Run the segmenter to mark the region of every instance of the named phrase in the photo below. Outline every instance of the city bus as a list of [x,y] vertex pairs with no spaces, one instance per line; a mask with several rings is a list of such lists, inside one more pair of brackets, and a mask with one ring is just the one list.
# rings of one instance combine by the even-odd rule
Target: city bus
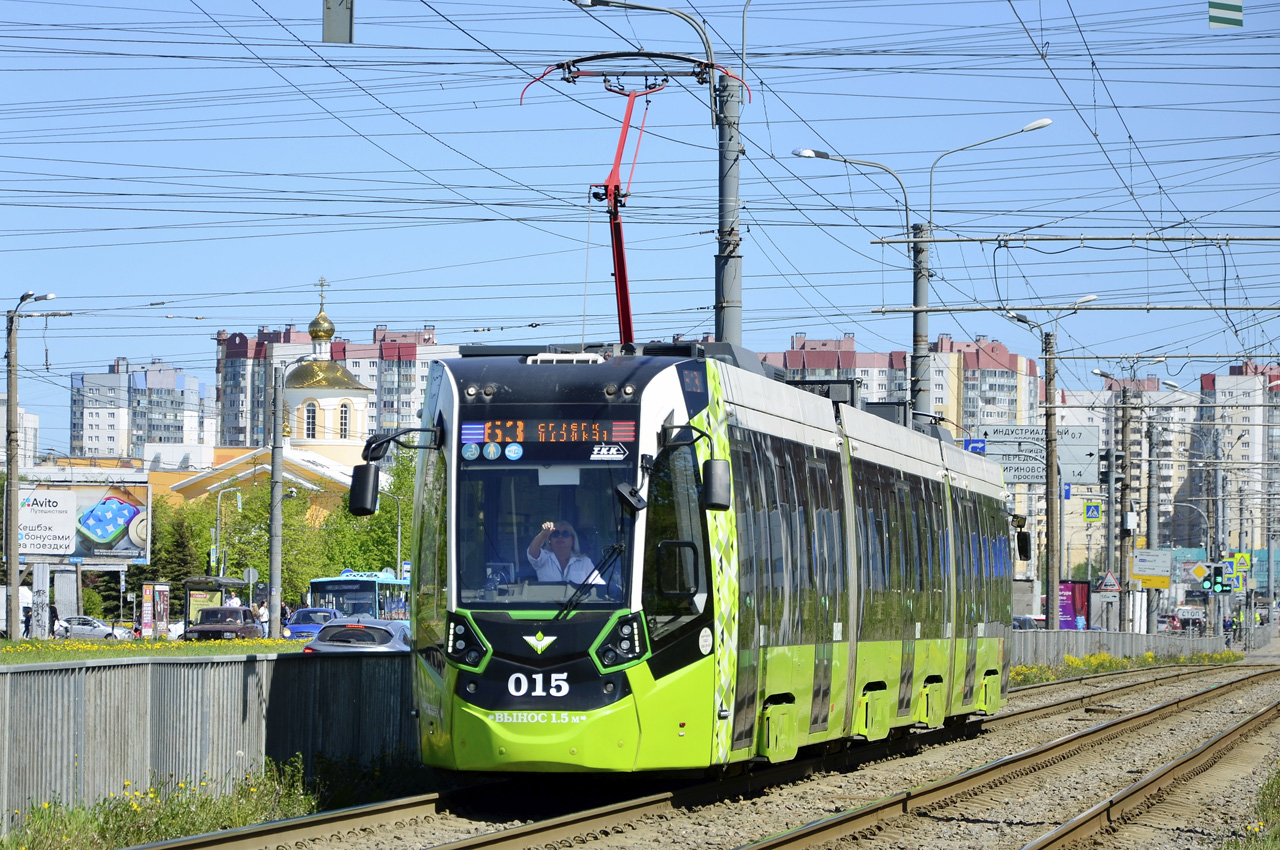
[[312,607],[337,609],[344,616],[366,615],[381,619],[396,620],[409,620],[408,601],[409,580],[398,577],[392,570],[372,571],[359,571],[344,569],[337,576],[316,578],[310,582]]

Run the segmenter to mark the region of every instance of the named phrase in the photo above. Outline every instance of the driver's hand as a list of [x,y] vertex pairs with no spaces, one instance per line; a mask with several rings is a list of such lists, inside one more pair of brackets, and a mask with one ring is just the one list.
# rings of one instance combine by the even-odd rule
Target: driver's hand
[[554,529],[554,522],[549,521],[543,523],[541,527],[544,533],[548,533]]

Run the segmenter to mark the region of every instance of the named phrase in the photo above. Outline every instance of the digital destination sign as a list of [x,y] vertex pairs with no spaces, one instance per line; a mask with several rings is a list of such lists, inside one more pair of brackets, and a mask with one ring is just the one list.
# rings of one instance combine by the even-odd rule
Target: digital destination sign
[[461,423],[460,434],[462,444],[477,443],[624,443],[636,442],[636,421],[596,421],[576,419],[540,419],[514,418]]

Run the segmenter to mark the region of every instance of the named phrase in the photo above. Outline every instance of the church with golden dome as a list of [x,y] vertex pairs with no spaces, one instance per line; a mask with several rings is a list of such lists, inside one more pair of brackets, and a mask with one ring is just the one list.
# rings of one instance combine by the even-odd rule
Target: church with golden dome
[[293,366],[285,375],[285,432],[287,445],[315,452],[350,466],[361,462],[360,453],[368,434],[370,405],[374,397],[374,390],[361,384],[343,364],[332,359],[332,343],[337,329],[325,312],[322,291],[320,310],[309,326],[308,331],[312,341],[312,351],[308,358]]

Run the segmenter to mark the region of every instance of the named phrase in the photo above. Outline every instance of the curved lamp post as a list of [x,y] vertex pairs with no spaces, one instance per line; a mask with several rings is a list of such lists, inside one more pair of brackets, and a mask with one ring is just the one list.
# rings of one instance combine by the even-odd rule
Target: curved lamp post
[[285,377],[289,369],[300,363],[320,359],[314,354],[308,354],[297,358],[287,364],[275,367],[273,385],[273,415],[271,457],[269,543],[269,636],[274,639],[280,637],[281,572],[283,509],[283,420]]
[[1068,310],[1057,313],[1052,318],[1053,329],[1044,328],[1044,324],[1033,321],[1023,314],[1010,311],[1006,314],[1015,321],[1025,325],[1040,337],[1045,367],[1046,406],[1044,411],[1046,482],[1045,492],[1046,510],[1046,571],[1046,597],[1045,628],[1051,630],[1059,628],[1058,588],[1061,571],[1062,540],[1064,535],[1061,485],[1057,451],[1056,340],[1057,321],[1064,315],[1071,315],[1082,305],[1096,300],[1097,295],[1089,294],[1078,299],[1069,306]]
[[913,285],[913,329],[911,395],[913,413],[931,416],[929,368],[930,359],[928,321],[929,289],[928,248],[933,216],[933,173],[939,161],[950,154],[976,147],[1015,135],[1043,128],[1051,124],[1051,119],[1042,118],[1014,131],[943,152],[934,161],[930,168],[929,217],[925,225],[911,226],[905,184],[893,169],[879,163],[842,157],[823,151],[800,148],[794,150],[793,155],[804,158],[817,158],[876,168],[888,172],[897,180],[903,191],[908,236],[915,235],[912,244]]
[[28,301],[38,302],[55,298],[53,293],[38,295],[29,289],[21,295],[13,309],[7,311],[6,471],[4,552],[8,568],[7,631],[11,639],[18,635],[21,621],[21,607],[19,603],[20,568],[18,546],[19,528],[18,517],[19,505],[19,437],[16,334],[21,307]]

